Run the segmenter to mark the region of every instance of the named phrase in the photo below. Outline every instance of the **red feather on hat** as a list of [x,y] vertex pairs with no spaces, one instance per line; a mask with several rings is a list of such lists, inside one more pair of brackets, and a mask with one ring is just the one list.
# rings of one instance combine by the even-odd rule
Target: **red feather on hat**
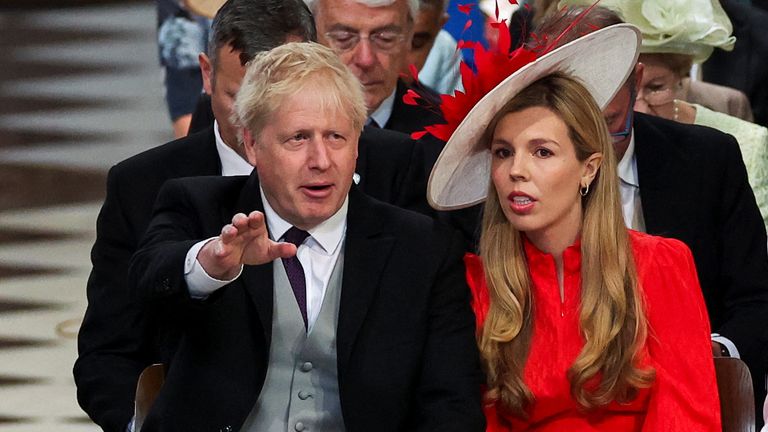
[[[411,137],[418,140],[428,133],[441,140],[446,142],[475,105],[487,94],[512,74],[555,48],[562,37],[567,33],[597,5],[597,0],[578,17],[556,38],[551,42],[531,34],[535,47],[527,48],[523,45],[510,52],[511,44],[511,36],[505,20],[491,24],[498,33],[498,46],[487,49],[480,43],[462,40],[458,41],[458,49],[473,49],[475,64],[477,72],[473,71],[463,60],[459,65],[464,91],[457,91],[452,95],[441,94],[441,103],[439,109],[442,113],[446,123],[427,126],[421,131],[412,132]],[[420,97],[416,92],[404,95],[404,103],[418,106]]]
[[[473,48],[476,69],[482,73],[475,72],[462,61],[460,69],[464,91],[457,91],[452,95],[441,94],[441,108],[446,123],[427,126],[424,131],[415,132],[411,135],[413,139],[418,139],[428,133],[443,141],[447,141],[472,108],[489,92],[510,75],[537,58],[536,53],[523,47],[518,48],[510,53],[511,38],[507,25],[503,20],[497,27],[499,32],[498,47],[487,49],[479,43],[460,41],[459,48]],[[414,104],[412,99],[405,102]]]

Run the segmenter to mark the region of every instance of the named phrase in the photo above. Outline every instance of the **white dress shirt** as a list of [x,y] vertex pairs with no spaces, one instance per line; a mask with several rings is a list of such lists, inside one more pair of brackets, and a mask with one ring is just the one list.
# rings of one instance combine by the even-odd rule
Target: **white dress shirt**
[[[618,165],[618,175],[620,179],[620,190],[624,220],[626,225],[633,230],[645,232],[646,230],[642,209],[639,179],[635,151],[634,129],[631,136],[629,145]],[[727,338],[716,333],[712,333],[711,337],[713,341],[720,343],[727,349],[730,357],[739,358],[739,353],[737,348],[733,342]]]
[[[348,198],[346,198],[340,209],[328,219],[308,231],[310,235],[298,248],[297,255],[305,273],[308,328],[310,330],[317,319],[332,272],[340,254],[342,241],[346,231],[346,219],[348,207]],[[197,242],[188,252],[185,261],[185,278],[191,298],[204,299],[218,289],[230,283],[239,277],[243,269],[242,264],[236,277],[229,280],[218,280],[208,275],[197,260],[197,256],[202,246],[216,237]],[[283,236],[293,226],[274,211],[260,188],[261,197],[264,204],[264,212],[271,238],[282,240]]]
[[[311,329],[319,314],[331,275],[340,254],[342,241],[345,236],[348,206],[348,197],[344,202],[339,210],[331,217],[308,231],[310,235],[298,248],[297,256],[303,268],[306,282],[306,298],[308,329]],[[285,233],[293,226],[279,216],[269,204],[262,190],[261,192],[262,199],[265,209],[265,216],[269,231],[274,238],[283,239]]]
[[[216,149],[221,162],[222,172],[222,176],[250,175],[253,169],[253,166],[233,149],[223,141],[220,134],[218,122],[214,120],[214,130]],[[244,144],[238,144],[242,146]]]
[[371,121],[375,121],[379,128],[384,128],[390,118],[392,113],[395,100],[396,88],[392,94],[382,101],[378,108],[369,116],[366,122],[366,125],[370,125]]
[[630,142],[622,158],[618,164],[618,175],[620,180],[619,185],[622,204],[622,209],[625,223],[630,229],[645,232],[645,226],[642,214],[642,209],[639,180],[637,172],[637,163],[634,151],[635,146],[634,133],[630,135]]

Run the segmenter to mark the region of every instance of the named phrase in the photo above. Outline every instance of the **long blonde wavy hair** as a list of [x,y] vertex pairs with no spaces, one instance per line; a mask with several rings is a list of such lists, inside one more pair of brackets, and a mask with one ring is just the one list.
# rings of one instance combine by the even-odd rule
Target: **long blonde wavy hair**
[[[533,83],[508,102],[491,121],[480,144],[485,148],[489,147],[498,122],[506,115],[532,107],[545,107],[557,114],[567,126],[579,160],[583,161],[593,153],[602,152],[604,159],[587,195],[582,198],[583,214],[581,237],[581,279],[582,283],[579,322],[585,344],[568,371],[572,397],[586,410],[606,405],[612,401],[626,402],[635,398],[638,389],[649,387],[655,378],[653,369],[642,369],[637,362],[647,334],[647,326],[632,253],[621,210],[615,160],[610,136],[599,108],[582,84],[564,73],[554,73]],[[489,401],[497,401],[512,414],[525,418],[527,407],[535,401],[522,376],[532,337],[532,313],[536,299],[532,297],[531,280],[520,234],[503,215],[495,187],[491,181],[483,218],[480,246],[490,298],[490,307],[478,342],[487,376]]]

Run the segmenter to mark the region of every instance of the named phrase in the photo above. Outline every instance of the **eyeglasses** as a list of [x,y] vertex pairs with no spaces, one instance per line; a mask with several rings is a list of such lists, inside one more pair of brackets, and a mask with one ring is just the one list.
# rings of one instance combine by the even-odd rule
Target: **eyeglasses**
[[405,40],[405,36],[400,31],[392,30],[383,30],[375,32],[365,36],[355,32],[344,30],[336,30],[325,33],[325,35],[333,49],[339,52],[343,52],[351,50],[357,46],[361,39],[367,39],[374,49],[383,52],[390,52],[400,48],[400,44]]
[[680,88],[681,84],[676,86],[678,88],[668,87],[664,87],[656,89],[652,89],[644,88],[638,93],[636,98],[644,100],[649,106],[660,106],[672,103],[675,98],[676,100],[676,91]]

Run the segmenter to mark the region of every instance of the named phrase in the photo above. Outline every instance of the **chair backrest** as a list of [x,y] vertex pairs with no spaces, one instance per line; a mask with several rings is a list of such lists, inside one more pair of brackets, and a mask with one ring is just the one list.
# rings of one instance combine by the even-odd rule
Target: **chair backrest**
[[149,411],[153,404],[164,382],[165,372],[164,365],[157,363],[149,366],[143,370],[138,380],[135,401],[134,431],[139,432]]
[[722,428],[723,432],[754,432],[756,427],[754,399],[751,375],[745,363],[739,359],[727,357],[715,357],[714,362],[717,379],[721,410]]

